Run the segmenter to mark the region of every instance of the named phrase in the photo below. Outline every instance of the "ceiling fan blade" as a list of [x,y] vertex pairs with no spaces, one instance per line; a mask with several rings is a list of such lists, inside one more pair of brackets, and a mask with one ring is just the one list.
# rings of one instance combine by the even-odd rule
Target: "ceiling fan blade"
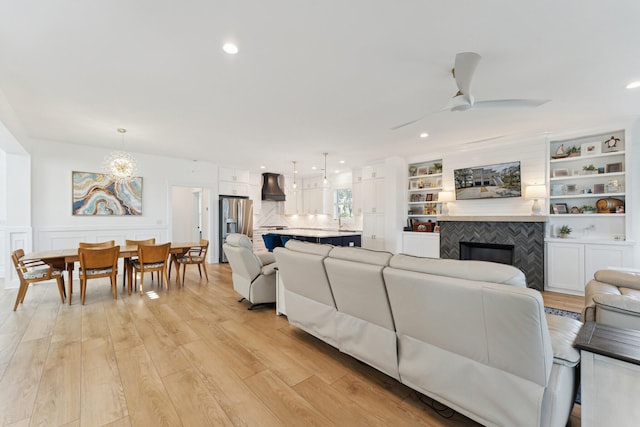
[[505,99],[502,100],[476,101],[473,106],[476,108],[534,108],[551,101],[549,100],[523,99]]
[[458,89],[465,96],[469,102],[471,102],[470,95],[470,88],[472,79],[476,68],[481,58],[479,54],[472,52],[462,52],[455,55],[454,75]]

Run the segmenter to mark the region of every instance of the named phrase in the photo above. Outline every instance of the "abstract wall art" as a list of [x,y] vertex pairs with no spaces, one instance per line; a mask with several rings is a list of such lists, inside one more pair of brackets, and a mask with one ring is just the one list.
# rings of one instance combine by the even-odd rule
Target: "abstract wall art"
[[75,171],[72,173],[73,193],[73,215],[82,216],[110,216],[133,215],[142,215],[142,177],[137,177],[129,182],[120,184],[115,182],[107,174]]

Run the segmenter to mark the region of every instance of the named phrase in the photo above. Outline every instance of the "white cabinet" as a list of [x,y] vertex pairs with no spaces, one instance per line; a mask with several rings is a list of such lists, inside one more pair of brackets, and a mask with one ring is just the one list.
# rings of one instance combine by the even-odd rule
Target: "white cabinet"
[[353,170],[352,175],[352,197],[353,211],[354,215],[359,215],[363,214],[363,195],[362,170]]
[[285,193],[286,197],[285,199],[284,208],[285,214],[290,215],[295,215],[303,213],[302,208],[302,191],[299,184],[296,185],[296,188],[293,188],[293,184],[285,184]]
[[629,242],[594,243],[582,241],[578,242],[565,242],[560,239],[546,242],[546,251],[545,258],[547,262],[545,290],[572,294],[583,295],[586,283],[593,278],[594,274],[597,270],[609,268],[631,268],[633,261],[633,247]]
[[575,294],[579,295],[584,293],[585,284],[584,263],[584,244],[572,243],[547,243],[545,257],[547,264],[545,286],[545,290],[552,291]]
[[364,166],[362,170],[362,180],[367,180],[371,179],[384,178],[385,176],[385,165],[381,163],[379,164]]
[[223,195],[242,196],[250,196],[249,174],[249,170],[244,170],[220,167],[219,170],[219,194]]
[[376,213],[380,214],[385,212],[385,180],[378,178],[376,179],[364,180],[362,184],[363,201],[362,199],[363,213],[366,214]]
[[219,184],[219,194],[223,195],[242,196],[250,196],[249,184],[242,183],[224,182],[220,181]]
[[440,258],[440,237],[439,233],[421,232],[403,232],[403,246],[402,253],[410,255],[423,257]]
[[220,167],[219,170],[219,180],[222,181],[234,182],[245,183],[249,183],[249,171],[240,169]]
[[362,240],[361,244],[363,248],[375,250],[385,250],[385,217],[381,214],[363,214],[363,227]]

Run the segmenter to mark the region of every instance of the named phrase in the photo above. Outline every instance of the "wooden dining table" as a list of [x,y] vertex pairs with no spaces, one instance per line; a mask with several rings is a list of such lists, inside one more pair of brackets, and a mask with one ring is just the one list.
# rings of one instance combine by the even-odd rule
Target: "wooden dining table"
[[[72,292],[74,263],[79,262],[78,249],[76,246],[75,248],[38,251],[29,253],[23,256],[20,260],[40,260],[56,268],[67,271],[68,275],[68,280],[69,296]],[[120,245],[120,250],[119,257],[124,259],[125,270],[123,273],[123,287],[125,282],[125,278],[129,276],[129,291],[131,292],[132,283],[131,282],[131,266],[128,260],[138,254],[138,249],[137,245]],[[177,264],[177,259],[183,255],[191,248],[201,246],[199,242],[179,242],[177,243],[171,243],[170,252],[170,263],[173,262]],[[180,279],[179,266],[176,269],[176,283],[180,286]]]

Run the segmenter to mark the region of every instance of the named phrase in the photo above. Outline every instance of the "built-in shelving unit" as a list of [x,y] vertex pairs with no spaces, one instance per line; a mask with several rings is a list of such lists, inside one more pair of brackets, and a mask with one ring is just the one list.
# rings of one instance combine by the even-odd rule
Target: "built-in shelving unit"
[[442,188],[442,159],[435,160],[418,163],[413,163],[408,165],[408,187],[407,208],[408,218],[422,219],[426,220],[430,219],[434,221],[437,215],[440,214],[440,208],[441,202],[438,201],[438,195]]
[[[587,135],[566,139],[549,141],[548,150],[548,195],[549,217],[546,242],[546,289],[556,291],[583,295],[585,285],[597,270],[610,267],[631,267],[633,244],[627,241],[629,229],[627,198],[630,184],[627,174],[629,154],[626,129],[609,132]],[[573,230],[567,238],[561,238],[559,231],[564,224]]]

